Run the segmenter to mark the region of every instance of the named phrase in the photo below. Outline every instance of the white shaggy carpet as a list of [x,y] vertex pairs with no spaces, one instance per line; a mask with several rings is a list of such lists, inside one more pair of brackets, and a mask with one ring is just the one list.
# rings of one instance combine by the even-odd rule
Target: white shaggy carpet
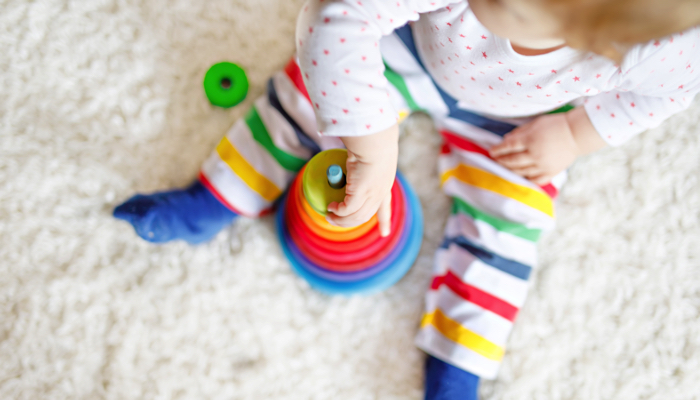
[[[208,244],[190,248],[184,242],[155,247],[137,238],[128,224],[111,218],[111,209],[136,191],[147,192],[188,184],[213,146],[246,107],[223,110],[209,106],[200,84],[207,67],[223,59],[240,63],[247,71],[252,85],[247,103],[263,92],[266,78],[291,56],[294,22],[301,0],[35,0],[0,0],[0,363],[0,399],[422,399],[422,354],[412,346],[431,269],[431,255],[439,242],[449,203],[437,188],[435,162],[439,140],[423,120],[414,120],[403,139],[401,167],[421,195],[426,215],[426,240],[417,264],[405,279],[385,293],[365,298],[329,298],[311,290],[289,270],[277,244],[271,218],[239,221]],[[683,400],[700,398],[700,142],[700,106],[696,106],[622,148],[605,150],[577,162],[559,201],[559,227],[541,243],[542,259],[528,303],[520,316],[499,379],[482,385],[482,399],[636,399]]]

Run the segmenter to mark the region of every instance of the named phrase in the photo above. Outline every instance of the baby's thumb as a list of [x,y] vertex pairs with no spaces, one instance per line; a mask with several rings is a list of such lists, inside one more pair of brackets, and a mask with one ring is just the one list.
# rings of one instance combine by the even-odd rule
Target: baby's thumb
[[391,230],[391,193],[389,193],[384,199],[380,205],[377,214],[380,233],[380,236],[385,237],[389,235]]

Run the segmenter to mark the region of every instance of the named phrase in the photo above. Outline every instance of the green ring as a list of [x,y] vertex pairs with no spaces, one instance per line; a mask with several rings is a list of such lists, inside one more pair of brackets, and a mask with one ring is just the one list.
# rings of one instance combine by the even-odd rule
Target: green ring
[[[248,81],[245,73],[243,69],[235,64],[227,62],[221,62],[212,66],[207,72],[204,78],[203,85],[206,96],[213,105],[225,108],[232,107],[244,100],[246,96],[248,88]],[[230,88],[223,88],[222,83],[227,78],[230,82]]]

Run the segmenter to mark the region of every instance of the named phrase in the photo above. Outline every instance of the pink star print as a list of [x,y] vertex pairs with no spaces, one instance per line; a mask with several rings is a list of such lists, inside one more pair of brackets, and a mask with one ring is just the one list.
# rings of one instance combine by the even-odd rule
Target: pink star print
[[580,81],[580,78],[576,76],[572,79],[575,81]]

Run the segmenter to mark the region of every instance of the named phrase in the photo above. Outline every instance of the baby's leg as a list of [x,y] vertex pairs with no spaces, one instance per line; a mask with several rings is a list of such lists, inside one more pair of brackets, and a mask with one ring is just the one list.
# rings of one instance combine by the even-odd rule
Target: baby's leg
[[[501,140],[501,135],[447,116],[437,124],[445,140],[439,159],[439,169],[443,190],[455,201],[445,231],[445,238],[435,257],[434,277],[426,301],[426,310],[417,339],[417,345],[433,356],[459,368],[487,379],[495,379],[517,313],[524,303],[528,288],[528,280],[536,263],[536,243],[541,231],[552,227],[554,220],[553,198],[559,190],[552,184],[540,187],[501,166],[489,157],[486,149]],[[449,381],[455,378],[445,373],[445,379]],[[562,183],[563,177],[557,177],[558,186]]]
[[245,117],[234,125],[205,162],[196,181],[189,188],[144,195],[136,195],[115,209],[114,216],[132,223],[139,236],[148,241],[158,243],[181,239],[193,244],[207,241],[239,215],[256,217],[271,210],[275,201],[284,191],[292,178],[311,156],[320,150],[342,146],[338,138],[324,138],[317,135],[314,113],[309,101],[296,63],[293,58],[283,71],[276,73],[268,82],[267,93],[256,101]]
[[536,241],[541,230],[553,226],[553,207],[551,197],[557,193],[554,186],[539,187],[499,165],[488,156],[487,149],[501,141],[504,134],[515,127],[511,124],[486,118],[470,112],[438,86],[422,65],[410,27],[406,26],[382,40],[382,51],[387,65],[397,76],[398,86],[411,108],[424,110],[431,115],[446,141],[438,162],[443,190],[454,199],[453,212],[447,224],[445,240],[436,255],[434,279],[427,295],[426,311],[415,343],[429,354],[426,366],[426,400],[477,399],[478,377],[490,379],[495,378],[514,319],[526,296],[529,275],[536,261]]

